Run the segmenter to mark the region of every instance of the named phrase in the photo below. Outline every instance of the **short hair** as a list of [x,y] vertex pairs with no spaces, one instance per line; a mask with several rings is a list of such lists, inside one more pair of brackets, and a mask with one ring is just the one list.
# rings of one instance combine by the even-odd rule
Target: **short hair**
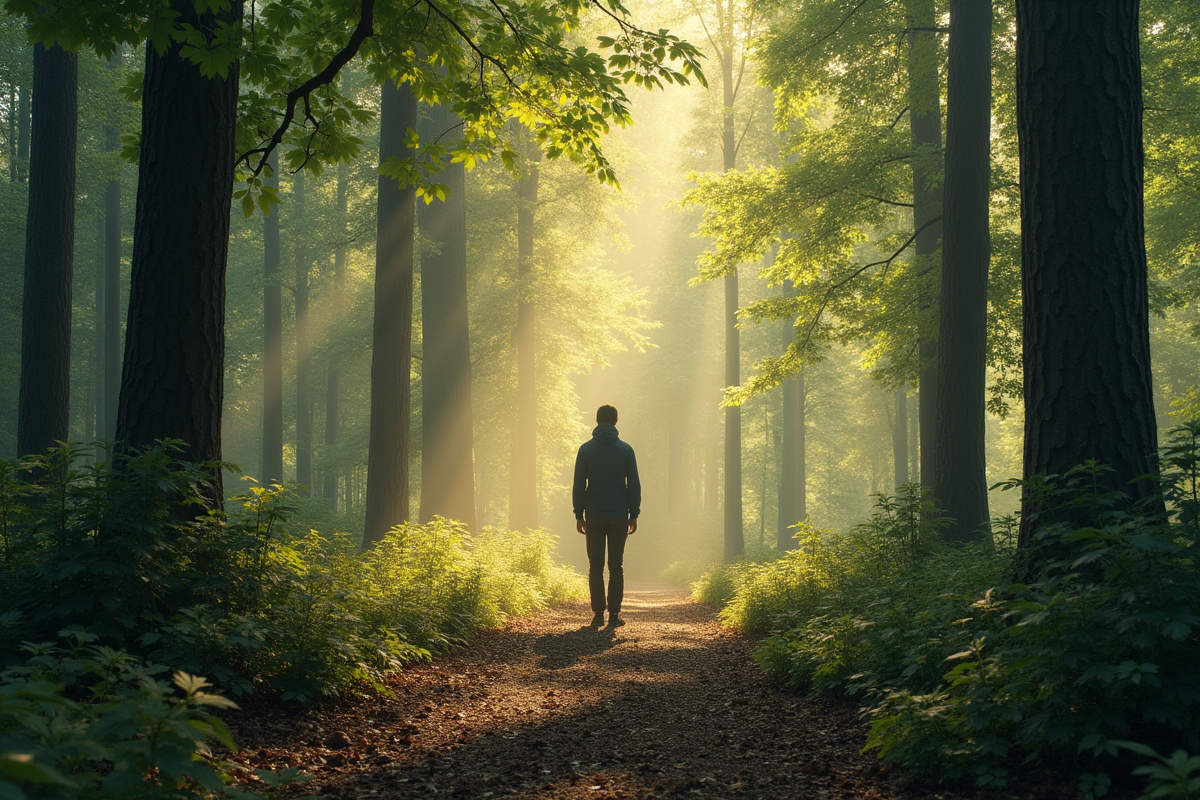
[[599,407],[596,414],[596,421],[600,424],[615,424],[618,420],[618,413],[616,408],[608,403]]

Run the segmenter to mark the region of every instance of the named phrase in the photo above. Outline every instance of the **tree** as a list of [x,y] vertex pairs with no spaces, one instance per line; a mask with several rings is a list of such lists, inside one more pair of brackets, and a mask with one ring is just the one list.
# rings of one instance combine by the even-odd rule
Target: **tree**
[[908,114],[912,139],[913,223],[914,265],[918,275],[925,276],[918,324],[920,463],[921,487],[932,488],[936,482],[935,473],[936,434],[939,413],[936,394],[938,358],[937,325],[939,304],[937,296],[937,256],[942,234],[942,202],[941,193],[942,171],[941,120],[939,107],[938,44],[936,40],[934,0],[907,0],[906,8],[909,44],[908,53]]
[[[735,106],[747,64],[747,48],[744,40],[749,38],[752,15],[748,8],[736,0],[717,0],[709,8],[696,8],[708,42],[719,62],[721,79],[721,135],[722,171],[727,172],[735,169],[741,141],[735,129]],[[727,562],[741,557],[745,551],[742,494],[742,426],[740,404],[726,404],[724,411],[724,482],[723,503],[724,557]],[[737,261],[729,261],[723,268],[725,352],[724,386],[736,386],[741,383],[740,370],[741,351],[737,315],[739,304]]]
[[[434,200],[417,208],[422,239],[429,245],[421,255],[422,328],[422,439],[420,520],[427,521],[437,513],[475,528],[475,505],[467,278],[467,219],[465,170],[461,162],[448,165],[440,175],[446,186],[445,200]],[[435,141],[457,129],[462,120],[443,106],[430,106],[424,119],[422,140]]]
[[540,153],[532,143],[526,143],[523,162],[517,184],[517,317],[514,335],[517,363],[517,382],[512,454],[509,525],[513,530],[530,529],[537,526],[537,417],[535,307],[533,303],[535,215],[538,197],[539,161]]
[[311,345],[309,332],[308,305],[311,258],[306,240],[305,219],[305,180],[303,171],[298,171],[293,178],[294,216],[297,223],[293,233],[294,243],[294,283],[296,387],[296,483],[301,487],[300,491],[307,494],[313,484],[312,455],[312,402],[310,388]]
[[74,231],[77,104],[77,57],[59,46],[34,45],[33,98],[22,318],[21,364],[17,446],[19,455],[37,453],[68,439],[72,268]]
[[[233,177],[235,117],[239,80],[236,61],[224,74],[208,76],[184,54],[185,44],[176,40],[163,48],[148,46],[142,93],[142,122],[130,296],[116,436],[120,445],[138,449],[166,437],[183,440],[188,460],[204,462],[219,460],[223,387],[225,271]],[[191,0],[173,0],[172,9],[196,31],[223,31],[241,22],[241,3],[199,13]],[[222,495],[220,470],[214,470],[210,500],[216,504]]]
[[[261,476],[264,481],[283,481],[283,376],[282,353],[282,308],[280,262],[280,221],[278,207],[263,216],[263,391]],[[273,157],[266,180],[271,190],[278,187],[278,159]]]
[[[782,551],[794,548],[796,544],[790,527],[807,519],[806,421],[806,385],[804,373],[800,372],[783,380],[782,419],[779,494],[779,519],[777,535],[777,548]],[[784,323],[783,328],[783,338],[782,345],[785,349],[792,344],[795,335],[792,325]]]
[[[1093,458],[1112,470],[1098,477],[1104,487],[1125,492],[1134,500],[1154,497],[1158,455],[1150,367],[1147,274],[1143,210],[1142,103],[1137,0],[1111,0],[1082,4],[1017,0],[1017,116],[1020,139],[1024,319],[1025,477],[1059,475]],[[1033,491],[1023,497],[1019,546],[1029,553],[1035,527],[1057,519],[1086,524],[1066,510],[1042,507]],[[1027,554],[1026,572],[1037,566]]]
[[[333,465],[328,452],[338,443],[340,436],[340,379],[341,371],[338,356],[329,357],[327,368],[326,393],[326,410],[324,434],[324,443],[327,450],[326,463],[323,469],[324,483],[323,495],[337,507],[339,472]],[[343,163],[338,165],[335,201],[335,232],[331,296],[328,300],[337,310],[344,301],[347,268],[346,259],[347,166]]]
[[949,51],[947,138],[945,161],[945,191],[936,389],[937,431],[934,441],[933,495],[937,504],[952,521],[943,535],[954,542],[987,538],[989,522],[985,454],[985,413],[988,275],[990,256],[989,230],[991,105],[991,2],[952,0]]
[[[120,381],[120,266],[121,238],[119,165],[111,163],[112,175],[104,188],[102,280],[97,283],[102,301],[98,323],[100,345],[98,349],[101,379],[97,386],[97,420],[98,436],[110,440],[115,434]],[[120,147],[119,129],[114,121],[107,121],[103,130],[105,152],[115,159]],[[119,48],[108,61],[108,69],[115,72],[121,63],[121,52]]]
[[[389,528],[409,520],[409,459],[410,443],[413,280],[415,213],[415,185],[401,183],[381,169],[378,185],[376,264],[372,349],[370,431],[363,548],[369,547],[381,540]],[[410,87],[389,82],[382,89],[380,124],[380,163],[385,166],[390,159],[409,160],[413,157],[408,132],[416,129],[416,100]]]

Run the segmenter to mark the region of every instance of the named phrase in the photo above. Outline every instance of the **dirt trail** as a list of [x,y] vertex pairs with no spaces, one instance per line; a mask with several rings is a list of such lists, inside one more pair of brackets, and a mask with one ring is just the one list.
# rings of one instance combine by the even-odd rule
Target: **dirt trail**
[[712,608],[696,604],[678,590],[648,589],[628,592],[623,615],[629,624],[615,630],[586,628],[591,615],[585,605],[568,605],[512,621],[502,629],[482,633],[465,649],[397,676],[391,685],[395,695],[304,712],[300,717],[269,714],[237,735],[244,747],[236,760],[253,767],[299,765],[316,779],[304,789],[333,798],[834,798],[948,798],[960,795],[908,787],[880,768],[874,756],[859,754],[864,732],[852,709],[836,702],[792,696],[773,687],[750,661],[750,642],[719,627]]

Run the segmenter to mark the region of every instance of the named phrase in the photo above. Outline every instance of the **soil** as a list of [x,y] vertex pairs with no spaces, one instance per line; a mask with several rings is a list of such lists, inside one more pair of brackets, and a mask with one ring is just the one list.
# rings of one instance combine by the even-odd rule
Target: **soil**
[[[234,730],[242,748],[234,759],[249,768],[281,769],[295,765],[313,778],[301,791],[333,798],[521,798],[550,800],[620,798],[853,798],[864,800],[972,797],[940,787],[914,784],[861,750],[866,732],[854,708],[836,700],[791,695],[774,686],[751,661],[752,642],[719,626],[713,607],[699,605],[676,589],[652,588],[626,592],[623,628],[590,628],[591,612],[584,604],[565,605],[511,621],[501,629],[482,632],[466,647],[393,677],[390,693],[297,712],[275,708],[252,710]],[[1006,797],[1064,797],[1049,787],[1039,792],[1013,792]]]

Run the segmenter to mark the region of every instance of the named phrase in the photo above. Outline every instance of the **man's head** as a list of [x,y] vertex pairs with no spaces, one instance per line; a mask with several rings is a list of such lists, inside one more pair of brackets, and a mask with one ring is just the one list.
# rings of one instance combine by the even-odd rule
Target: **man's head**
[[608,403],[599,407],[596,414],[596,420],[598,424],[608,424],[615,425],[618,419],[618,413],[616,408]]

